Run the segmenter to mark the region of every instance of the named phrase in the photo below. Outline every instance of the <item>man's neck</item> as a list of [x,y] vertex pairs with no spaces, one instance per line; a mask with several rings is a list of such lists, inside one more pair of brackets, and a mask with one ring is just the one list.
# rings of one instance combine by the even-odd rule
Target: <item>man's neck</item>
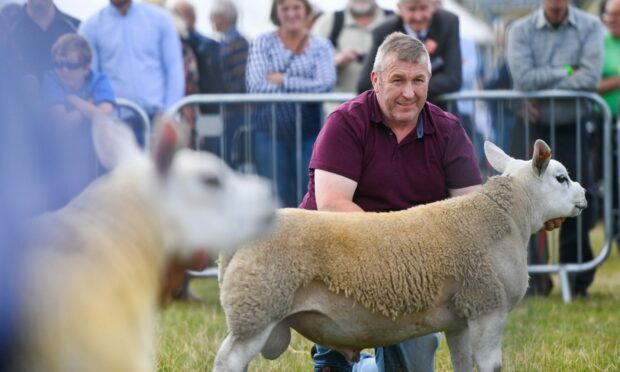
[[36,24],[44,30],[50,25],[55,15],[56,11],[54,5],[50,1],[49,6],[41,7],[40,6],[35,8],[31,7],[29,2],[27,4],[26,9],[29,16]]
[[114,5],[114,6],[122,15],[126,15],[133,1],[129,0],[124,3],[120,5]]
[[559,26],[568,16],[568,9],[562,9],[560,10],[545,10],[544,13],[545,17],[550,24],[555,27]]
[[378,8],[379,7],[374,7],[370,12],[363,14],[356,14],[355,12],[351,12],[351,14],[357,24],[363,27],[366,27],[373,22],[377,14]]
[[397,141],[397,143],[399,143],[408,135],[417,128],[417,121],[416,119],[416,124],[410,125],[388,125],[396,137]]

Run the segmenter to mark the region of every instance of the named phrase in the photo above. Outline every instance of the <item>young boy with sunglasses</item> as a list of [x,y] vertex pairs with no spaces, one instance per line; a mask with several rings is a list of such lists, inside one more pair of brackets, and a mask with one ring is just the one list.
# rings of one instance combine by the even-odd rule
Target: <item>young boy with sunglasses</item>
[[91,120],[98,115],[112,115],[114,110],[115,96],[108,78],[104,75],[91,71],[92,52],[86,39],[76,33],[62,35],[54,44],[51,51],[55,67],[45,75],[42,82],[42,94],[49,108],[51,120],[48,124],[52,126],[55,140],[50,159],[45,164],[57,190],[57,206],[62,206],[78,194],[92,181],[102,173],[103,169],[98,162],[92,138]]
[[63,125],[71,126],[88,125],[95,115],[111,115],[114,109],[115,97],[110,83],[107,77],[91,70],[92,53],[88,43],[83,37],[77,34],[71,33],[60,37],[52,47],[51,51],[54,63],[54,69],[46,74],[43,81],[43,92],[50,105],[51,112],[54,119]]

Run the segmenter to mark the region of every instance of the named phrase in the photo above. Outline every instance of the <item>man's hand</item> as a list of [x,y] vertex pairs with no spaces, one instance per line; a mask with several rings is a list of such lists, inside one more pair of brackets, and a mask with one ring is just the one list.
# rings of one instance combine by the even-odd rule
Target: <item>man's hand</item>
[[284,80],[284,74],[282,73],[277,72],[275,73],[271,73],[267,74],[267,80],[272,83],[278,85],[282,85]]
[[355,50],[353,49],[348,49],[338,53],[335,57],[335,63],[337,67],[347,65],[357,60],[360,54]]
[[560,227],[561,225],[565,220],[565,218],[556,218],[558,219],[553,219],[545,222],[544,229],[547,231],[551,231]]

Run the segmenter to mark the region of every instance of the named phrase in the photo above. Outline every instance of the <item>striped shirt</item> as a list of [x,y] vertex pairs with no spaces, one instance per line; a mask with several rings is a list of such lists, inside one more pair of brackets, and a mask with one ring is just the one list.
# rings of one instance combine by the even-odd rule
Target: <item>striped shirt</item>
[[[333,47],[327,39],[317,36],[310,36],[308,45],[302,54],[296,54],[286,48],[275,31],[258,36],[250,47],[246,77],[247,90],[251,93],[322,93],[332,91],[336,81],[336,71],[333,56]],[[294,132],[295,104],[277,104],[277,129],[280,134],[288,135]],[[302,125],[305,133],[317,131],[320,126],[320,105],[305,105],[305,107],[316,106],[319,111],[304,112]],[[269,107],[263,106],[263,119],[255,123],[256,129],[269,130]],[[279,85],[267,81],[267,74],[281,71],[285,75],[283,83]]]

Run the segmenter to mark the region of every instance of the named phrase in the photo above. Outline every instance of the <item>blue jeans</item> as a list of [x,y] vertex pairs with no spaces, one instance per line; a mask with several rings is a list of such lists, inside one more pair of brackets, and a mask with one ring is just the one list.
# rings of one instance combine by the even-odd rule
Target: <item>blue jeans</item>
[[314,368],[315,372],[320,372],[322,368],[328,366],[341,372],[398,372],[402,371],[413,372],[427,372],[434,371],[435,359],[435,353],[438,347],[441,338],[439,333],[435,333],[411,339],[398,344],[382,348],[375,348],[375,358],[367,354],[362,356],[359,363],[349,364],[341,353],[316,345],[317,351],[314,357]]
[[[296,207],[307,190],[307,187],[309,179],[308,168],[313,146],[316,136],[311,136],[302,138],[300,151],[301,151],[301,184],[297,185],[297,161],[296,142],[294,138],[286,139],[276,139],[275,144],[269,132],[261,131],[255,131],[253,135],[254,139],[253,148],[254,162],[256,166],[257,173],[274,181],[277,187],[277,193],[281,200],[283,207]],[[297,191],[299,187],[300,195],[298,196]]]

